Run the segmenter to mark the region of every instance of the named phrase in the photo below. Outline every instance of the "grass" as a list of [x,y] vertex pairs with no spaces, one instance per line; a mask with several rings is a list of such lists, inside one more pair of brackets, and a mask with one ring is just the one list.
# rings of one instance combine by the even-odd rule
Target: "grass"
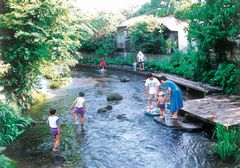
[[217,153],[221,158],[221,159],[225,160],[228,159],[233,158],[238,162],[240,158],[240,129],[239,127],[233,128],[228,128],[218,124],[217,126],[214,134],[213,137],[216,138],[217,142],[214,146],[213,144],[213,152]]
[[2,154],[0,154],[0,167],[3,168],[14,168],[15,166],[15,162],[4,155]]

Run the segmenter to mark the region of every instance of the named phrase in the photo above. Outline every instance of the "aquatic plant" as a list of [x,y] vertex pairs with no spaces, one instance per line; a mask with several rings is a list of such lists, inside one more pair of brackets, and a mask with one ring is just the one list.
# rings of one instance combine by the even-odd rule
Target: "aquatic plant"
[[15,140],[17,136],[21,135],[26,129],[30,124],[32,121],[30,118],[19,114],[12,108],[9,106],[5,104],[0,104],[0,146],[4,146]]
[[4,155],[2,153],[0,156],[0,167],[3,168],[14,168],[15,166],[15,162]]
[[219,155],[223,160],[230,158],[235,157],[236,161],[238,159],[240,152],[239,147],[240,149],[240,128],[228,128],[219,124],[217,124],[216,129],[214,133],[213,137],[217,139],[217,143],[214,145],[213,146],[213,151]]

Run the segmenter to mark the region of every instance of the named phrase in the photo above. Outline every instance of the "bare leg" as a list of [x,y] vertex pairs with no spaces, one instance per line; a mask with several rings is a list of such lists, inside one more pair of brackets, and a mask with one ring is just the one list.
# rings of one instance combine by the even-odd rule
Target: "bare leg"
[[74,117],[75,121],[75,123],[78,123],[78,118],[76,112],[73,111],[72,113]]
[[80,116],[80,124],[83,125],[84,125],[84,117],[82,116]]
[[142,68],[144,71],[144,63],[142,63]]
[[60,138],[60,134],[56,135],[56,136],[54,140],[54,146],[53,150],[57,150],[58,146],[59,148]]
[[178,109],[177,111],[173,113],[172,117],[173,119],[177,119],[178,117]]
[[148,102],[148,106],[150,110],[152,107],[152,101],[151,98]]

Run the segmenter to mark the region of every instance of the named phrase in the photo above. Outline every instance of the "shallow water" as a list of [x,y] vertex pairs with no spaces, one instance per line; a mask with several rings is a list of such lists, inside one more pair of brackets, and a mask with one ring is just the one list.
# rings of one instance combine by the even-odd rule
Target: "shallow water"
[[[17,161],[17,167],[21,167],[25,168],[32,167],[90,167],[109,168],[113,167],[122,168],[129,167],[140,168],[144,167],[153,168],[208,168],[215,167],[221,163],[217,157],[211,152],[210,147],[212,143],[206,136],[204,132],[194,133],[180,132],[163,126],[154,122],[152,117],[148,117],[144,115],[144,108],[147,104],[147,100],[145,96],[144,79],[143,77],[131,74],[125,74],[131,78],[131,82],[121,83],[119,79],[122,72],[112,71],[109,70],[104,74],[95,70],[83,69],[72,73],[73,79],[71,84],[58,90],[48,90],[53,97],[47,101],[33,106],[31,114],[37,123],[16,141],[8,147],[7,156]],[[60,152],[55,153],[51,152],[52,144],[52,138],[50,135],[46,122],[49,107],[56,107],[59,115],[64,120]],[[84,130],[77,126],[73,125],[73,119],[69,112],[69,108],[76,97],[79,91],[84,91],[87,104],[87,112],[85,116],[85,123]],[[123,100],[118,102],[107,102],[106,95],[117,92],[123,95]],[[104,113],[97,113],[97,109],[108,104],[112,104],[113,109]]]

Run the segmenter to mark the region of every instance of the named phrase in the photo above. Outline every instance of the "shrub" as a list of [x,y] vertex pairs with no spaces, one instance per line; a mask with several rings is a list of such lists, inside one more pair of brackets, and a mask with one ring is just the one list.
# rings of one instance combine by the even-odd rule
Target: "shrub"
[[57,89],[61,87],[61,81],[57,80],[52,80],[50,83],[50,88],[53,89]]
[[32,121],[29,117],[24,116],[20,115],[12,108],[4,104],[0,104],[0,146],[5,146],[5,145],[10,143],[11,142],[18,136],[23,133],[28,126],[29,126]]
[[222,64],[220,64],[214,75],[214,78],[212,78],[211,83],[217,85],[221,86],[226,93],[231,93],[236,94],[239,92],[240,86],[240,71],[238,66],[234,64],[230,64],[224,63]]

